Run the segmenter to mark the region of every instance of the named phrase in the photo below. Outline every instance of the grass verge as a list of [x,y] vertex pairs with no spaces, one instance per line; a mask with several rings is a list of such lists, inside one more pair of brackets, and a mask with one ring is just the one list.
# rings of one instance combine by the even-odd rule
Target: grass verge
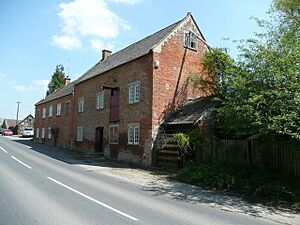
[[178,172],[175,179],[179,181],[207,187],[215,189],[219,191],[227,192],[241,196],[247,197],[258,201],[278,206],[283,206],[300,211],[300,183],[299,178],[289,178],[285,177],[281,174],[274,172],[256,168],[239,167],[226,164],[214,164],[207,162],[198,162],[190,165]]

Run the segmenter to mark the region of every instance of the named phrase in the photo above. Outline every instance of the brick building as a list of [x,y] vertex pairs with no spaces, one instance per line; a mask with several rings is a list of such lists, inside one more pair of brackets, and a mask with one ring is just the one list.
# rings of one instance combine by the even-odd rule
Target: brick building
[[204,53],[210,48],[191,14],[189,13],[183,19],[129,46],[113,54],[107,50],[102,50],[102,59],[79,78],[72,82],[66,79],[66,85],[61,89],[51,94],[36,104],[36,119],[35,126],[36,132],[35,141],[43,142],[65,148],[89,152],[103,152],[108,158],[124,161],[141,163],[147,165],[151,164],[153,142],[154,142],[157,128],[167,115],[187,100],[202,96],[204,92],[194,93],[187,79],[192,71],[200,74],[202,70],[200,61]]

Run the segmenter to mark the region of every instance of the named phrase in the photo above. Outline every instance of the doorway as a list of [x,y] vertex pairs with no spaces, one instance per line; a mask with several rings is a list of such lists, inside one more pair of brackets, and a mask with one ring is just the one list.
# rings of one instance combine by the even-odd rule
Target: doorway
[[104,149],[103,148],[103,129],[105,128],[101,127],[97,127],[96,129],[95,136],[95,152],[98,152],[103,153]]

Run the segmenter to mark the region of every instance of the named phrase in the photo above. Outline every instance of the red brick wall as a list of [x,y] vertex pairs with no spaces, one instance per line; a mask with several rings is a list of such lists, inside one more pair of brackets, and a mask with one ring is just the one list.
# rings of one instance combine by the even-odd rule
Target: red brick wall
[[184,23],[157,49],[153,54],[153,61],[159,61],[159,67],[154,69],[153,78],[153,113],[152,124],[154,129],[165,117],[169,113],[188,99],[198,97],[205,95],[204,93],[200,91],[194,92],[191,86],[188,82],[188,77],[192,71],[199,74],[203,73],[200,61],[207,49],[204,43],[199,40],[197,42],[197,51],[184,47],[184,32],[192,31],[197,34],[200,35],[192,19],[189,19]]
[[[59,118],[55,115],[51,118],[41,119],[43,106],[49,107],[50,102],[36,106],[37,110],[40,110],[36,118],[36,127],[46,127],[45,137],[46,143],[53,143],[53,137],[51,141],[47,139],[47,127],[58,127],[60,131],[57,145],[64,148],[71,140],[72,148],[81,151],[94,151],[96,127],[104,127],[104,151],[105,155],[113,159],[143,163],[149,165],[151,162],[151,155],[154,133],[157,126],[164,118],[169,113],[188,99],[203,96],[205,93],[200,91],[194,92],[188,82],[188,77],[191,72],[202,73],[202,68],[200,62],[203,55],[207,49],[203,42],[198,39],[197,46],[197,51],[183,47],[184,41],[184,32],[191,30],[199,35],[198,30],[190,17],[166,40],[152,52],[144,56],[90,79],[76,85],[75,88],[74,103],[72,104],[73,94],[51,102],[54,106],[58,101],[63,103],[68,99],[75,108],[70,108],[70,117],[64,117],[64,104],[62,104],[62,114]],[[119,122],[109,122],[110,90],[105,90],[105,105],[104,109],[96,109],[96,96],[101,90],[101,86],[116,87],[120,88],[119,111]],[[127,144],[127,125],[131,123],[140,123],[140,134],[139,145],[135,146]],[[133,82],[140,82],[140,102],[135,104],[128,104],[128,85]],[[119,124],[119,144],[109,144],[109,124]],[[83,127],[83,141],[79,143],[76,139],[78,126]],[[78,99],[84,96],[84,112],[78,112]],[[155,67],[155,61],[159,62],[158,67]]]
[[[75,89],[75,111],[74,116],[75,120],[74,147],[76,150],[87,151],[94,151],[95,139],[95,131],[97,127],[104,127],[104,140],[105,154],[114,159],[146,163],[150,163],[149,159],[151,140],[151,130],[152,122],[151,118],[152,112],[152,55],[149,54],[113,69],[100,75],[78,84]],[[105,105],[104,109],[96,109],[96,94],[101,91],[101,86],[117,87],[120,88],[119,111],[119,122],[109,122],[110,90],[105,89]],[[127,145],[127,125],[131,123],[140,123],[140,142],[138,146]],[[128,104],[128,85],[135,81],[140,81],[140,102],[135,104]],[[119,124],[119,144],[115,145],[108,143],[109,133],[109,124]],[[83,126],[83,142],[76,142],[76,126]],[[78,112],[78,99],[84,96],[84,112]]]
[[[39,139],[34,138],[36,142],[44,142],[41,138],[41,128],[45,127],[45,140],[44,140],[46,144],[54,145],[54,136],[50,139],[48,139],[48,127],[57,128],[59,129],[59,134],[56,142],[56,146],[63,148],[72,149],[71,143],[71,139],[72,119],[73,119],[72,114],[72,102],[73,94],[66,96],[47,102],[36,106],[35,125],[35,131],[36,133],[36,128],[40,128],[39,135]],[[65,116],[65,102],[70,100],[70,107],[69,112],[70,112],[69,116]],[[61,114],[60,116],[56,116],[56,106],[58,103],[62,103]],[[53,114],[51,118],[48,115],[49,106],[53,104]],[[46,107],[47,111],[46,118],[42,118],[43,107]]]

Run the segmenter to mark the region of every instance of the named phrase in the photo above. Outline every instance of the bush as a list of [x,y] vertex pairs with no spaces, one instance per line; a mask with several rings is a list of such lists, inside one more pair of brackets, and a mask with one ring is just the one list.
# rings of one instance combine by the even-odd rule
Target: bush
[[216,190],[228,192],[240,195],[271,202],[277,204],[282,203],[291,205],[300,211],[300,183],[294,181],[296,180],[289,179],[280,174],[274,172],[256,168],[237,167],[227,164],[214,164],[206,162],[199,162],[190,165],[179,172],[176,177],[177,180],[193,184],[205,186],[211,188],[215,188]]

